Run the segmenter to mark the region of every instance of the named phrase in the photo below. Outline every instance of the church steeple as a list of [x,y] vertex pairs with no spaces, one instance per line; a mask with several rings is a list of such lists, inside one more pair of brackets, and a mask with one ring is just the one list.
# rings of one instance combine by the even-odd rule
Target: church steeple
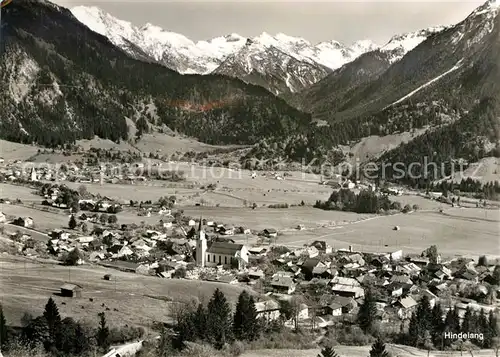
[[203,230],[202,217],[200,216],[199,228],[198,230],[196,246],[196,262],[197,266],[201,267],[205,267],[206,257],[207,246],[207,242],[205,234],[205,231]]
[[200,214],[200,217],[198,231],[199,233],[202,229],[202,217]]

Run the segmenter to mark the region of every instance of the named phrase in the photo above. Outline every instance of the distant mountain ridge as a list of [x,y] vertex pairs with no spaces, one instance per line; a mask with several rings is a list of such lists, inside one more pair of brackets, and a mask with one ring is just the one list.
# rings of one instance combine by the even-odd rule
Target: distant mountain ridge
[[264,32],[255,38],[246,38],[237,34],[218,37],[207,41],[195,42],[180,34],[164,30],[149,23],[142,27],[137,27],[128,22],[118,19],[96,7],[77,6],[71,9],[74,16],[92,30],[109,38],[111,42],[135,57],[143,60],[145,56],[183,74],[202,74],[217,73],[239,78],[246,82],[263,86],[276,95],[299,92],[324,78],[333,71],[355,60],[362,55],[379,49],[390,63],[394,63],[431,33],[435,32],[439,28],[434,28],[395,36],[385,45],[381,47],[369,40],[356,41],[352,46],[346,46],[336,41],[326,41],[314,45],[304,39],[290,36],[280,33],[274,36]]

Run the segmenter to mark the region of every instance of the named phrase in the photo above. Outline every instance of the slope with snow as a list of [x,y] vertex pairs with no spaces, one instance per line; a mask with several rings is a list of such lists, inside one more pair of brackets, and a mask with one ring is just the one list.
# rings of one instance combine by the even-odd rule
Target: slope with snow
[[[260,78],[257,82],[276,93],[288,90],[294,92],[320,80],[331,71],[355,59],[364,53],[380,47],[368,40],[359,41],[348,47],[334,41],[324,42],[314,45],[304,39],[290,36],[280,33],[274,36],[265,32],[251,39],[235,34],[219,37],[206,41],[195,42],[184,36],[150,24],[139,28],[126,21],[119,20],[96,7],[77,6],[71,10],[74,16],[92,30],[106,37],[114,44],[133,56],[143,59],[143,54],[183,74],[197,74],[222,73],[243,79],[255,84],[249,76],[253,71]],[[290,75],[273,72],[274,65],[269,61],[282,61],[277,72],[291,70]],[[287,63],[291,63],[290,69],[286,69],[285,58]],[[230,63],[235,64],[234,68],[228,68]],[[279,82],[274,86],[269,80]],[[284,80],[290,76],[290,81]]]
[[129,49],[129,44],[135,45],[155,60],[163,63],[169,67],[181,73],[191,73],[208,74],[218,67],[227,56],[244,46],[246,39],[236,34],[216,38],[209,41],[200,41],[196,43],[184,36],[174,32],[166,31],[159,27],[148,23],[144,26],[139,28],[128,22],[120,20],[108,14],[96,7],[77,6],[70,10],[76,18],[95,32],[107,37],[112,43],[133,55]]
[[431,35],[442,31],[447,28],[443,26],[438,26],[422,30],[403,34],[392,37],[388,43],[380,48],[380,52],[386,54],[390,63],[393,63],[400,60],[405,55],[416,47]]

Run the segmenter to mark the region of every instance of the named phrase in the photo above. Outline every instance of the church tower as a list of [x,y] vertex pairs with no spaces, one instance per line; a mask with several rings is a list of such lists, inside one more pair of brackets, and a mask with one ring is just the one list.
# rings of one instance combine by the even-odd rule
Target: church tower
[[202,218],[200,217],[199,227],[198,231],[196,247],[196,265],[199,267],[205,267],[206,260],[207,242],[206,238],[205,233],[202,226]]

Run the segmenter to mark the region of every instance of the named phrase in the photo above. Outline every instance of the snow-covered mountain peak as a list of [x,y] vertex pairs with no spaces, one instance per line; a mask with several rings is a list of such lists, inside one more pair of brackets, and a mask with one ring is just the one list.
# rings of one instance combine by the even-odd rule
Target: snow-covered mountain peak
[[486,14],[494,16],[499,13],[500,7],[500,0],[488,0],[474,11],[471,13],[470,17],[473,17]]
[[359,54],[358,56],[364,53],[373,51],[379,48],[380,46],[372,41],[368,39],[364,39],[366,40],[361,40],[354,42],[352,46],[349,49],[353,51],[355,54]]
[[217,37],[209,41],[210,42],[212,42],[219,39],[224,39],[229,42],[244,41],[248,40],[247,39],[247,38],[240,35],[236,33],[232,33],[221,37]]
[[443,31],[447,27],[443,26],[437,26],[417,31],[393,36],[390,41],[379,49],[383,52],[390,53],[390,62],[395,62],[399,60],[407,53],[412,50],[416,47],[431,35],[435,33]]

